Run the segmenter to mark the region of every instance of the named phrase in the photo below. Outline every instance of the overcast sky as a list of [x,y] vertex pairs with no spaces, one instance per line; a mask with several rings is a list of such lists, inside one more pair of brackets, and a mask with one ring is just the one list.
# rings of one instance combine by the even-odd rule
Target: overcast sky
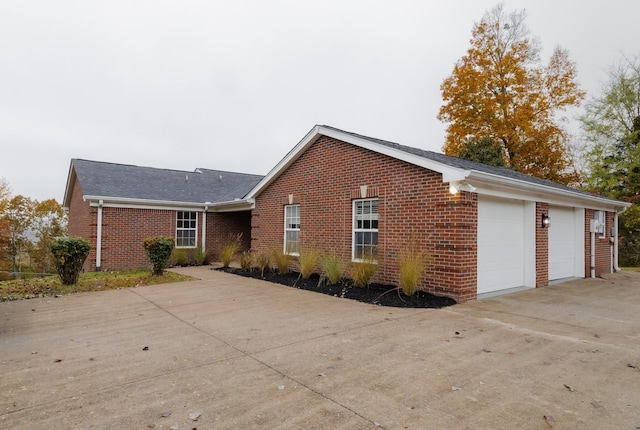
[[[196,167],[265,174],[317,123],[429,150],[441,151],[444,140],[444,125],[435,118],[442,103],[439,88],[457,60],[467,52],[473,24],[498,2],[481,0],[417,1],[347,1],[272,1],[2,0],[0,4],[0,176],[8,180],[13,192],[41,200],[51,198],[62,201],[71,158],[77,158],[193,171]],[[528,28],[541,41],[545,63],[555,46],[567,49],[578,66],[578,80],[591,97],[597,95],[608,68],[624,55],[640,54],[638,27],[640,4],[637,0],[514,0],[505,2],[506,11],[526,9]]]

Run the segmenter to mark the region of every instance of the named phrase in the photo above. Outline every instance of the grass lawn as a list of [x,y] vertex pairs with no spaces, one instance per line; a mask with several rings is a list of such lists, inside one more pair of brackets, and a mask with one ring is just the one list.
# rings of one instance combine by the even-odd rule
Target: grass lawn
[[150,271],[140,270],[138,271],[128,271],[94,272],[81,274],[77,284],[69,286],[62,285],[58,276],[50,276],[42,278],[20,279],[0,282],[0,302],[5,301],[26,299],[40,297],[68,294],[79,292],[99,291],[115,289],[194,280],[195,278],[171,272],[166,272],[161,276],[152,276]]

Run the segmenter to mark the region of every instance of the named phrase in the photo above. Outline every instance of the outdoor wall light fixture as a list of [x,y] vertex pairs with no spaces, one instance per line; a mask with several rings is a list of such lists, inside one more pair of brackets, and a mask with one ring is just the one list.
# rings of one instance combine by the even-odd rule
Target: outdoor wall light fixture
[[541,227],[544,228],[548,228],[550,225],[550,217],[546,214],[542,214],[541,217]]

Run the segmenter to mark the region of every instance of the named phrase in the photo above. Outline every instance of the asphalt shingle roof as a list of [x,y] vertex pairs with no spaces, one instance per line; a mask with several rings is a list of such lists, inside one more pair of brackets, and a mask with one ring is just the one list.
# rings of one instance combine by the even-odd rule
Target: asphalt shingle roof
[[392,142],[366,136],[342,130],[330,126],[322,125],[324,127],[362,139],[427,159],[453,167],[485,173],[548,187],[580,194],[587,196],[595,196],[595,194],[559,184],[555,182],[527,175],[508,168],[497,167],[456,157],[450,156],[440,153],[429,151],[407,146]]
[[73,159],[72,164],[82,188],[83,195],[106,197],[179,202],[203,203],[207,202],[216,203],[227,202],[242,198],[261,180],[263,176],[199,168],[192,172],[85,160],[81,159]]

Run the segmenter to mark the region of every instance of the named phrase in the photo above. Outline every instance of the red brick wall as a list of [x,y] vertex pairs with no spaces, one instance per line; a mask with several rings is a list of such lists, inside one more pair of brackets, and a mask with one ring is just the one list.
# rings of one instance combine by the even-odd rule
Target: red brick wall
[[91,242],[91,250],[83,266],[83,271],[94,271],[95,267],[96,249],[95,250],[96,240],[96,208],[91,208],[89,202],[83,201],[83,194],[80,182],[76,181],[73,188],[68,211],[68,235],[80,237],[87,239]]
[[245,211],[243,212],[233,212],[207,213],[207,219],[206,248],[211,261],[218,261],[219,249],[230,236],[238,233],[242,233],[242,249],[246,250],[250,249],[251,243],[251,211]]
[[[164,235],[175,238],[176,210],[162,210],[103,207],[101,270],[116,270],[148,268],[150,264],[145,254],[142,242],[145,237]],[[95,271],[96,264],[97,207],[91,207],[89,203],[84,201],[80,182],[75,183],[70,204],[68,230],[70,235],[77,236],[90,240],[92,248],[83,268],[84,271]],[[214,258],[222,242],[231,234],[243,232],[243,245],[247,250],[250,245],[250,211],[233,213],[207,213],[207,239],[206,243],[207,253]],[[202,213],[198,213],[198,221],[197,244],[201,247],[202,229]]]
[[548,264],[549,260],[548,253],[549,245],[548,234],[549,228],[542,228],[541,220],[543,214],[549,215],[549,204],[537,202],[535,219],[536,225],[536,287],[539,287],[548,285],[549,274],[548,273]]
[[293,194],[295,202],[300,204],[301,222],[300,245],[333,251],[346,262],[351,262],[352,242],[352,201],[360,197],[360,186],[368,186],[368,197],[379,197],[378,269],[374,281],[398,285],[398,257],[406,241],[413,240],[432,256],[432,262],[420,285],[425,290],[452,297],[459,301],[476,299],[477,269],[477,195],[464,192],[454,196],[450,194],[448,184],[443,183],[440,174],[330,138],[322,136],[295,161],[291,166],[257,197],[252,217],[252,250],[283,249],[284,205],[288,203],[288,195]]
[[[147,268],[151,266],[143,248],[143,239],[150,236],[166,235],[175,239],[176,211],[103,207],[103,214],[101,270],[113,270]],[[201,227],[201,217],[198,216],[198,231]],[[198,235],[198,243],[200,243],[200,236]]]
[[[611,227],[614,226],[614,212],[606,212],[605,229],[605,237],[601,239],[599,233],[595,233],[595,275],[600,276],[606,273],[611,273],[611,244],[610,239]],[[591,277],[591,244],[590,221],[594,216],[595,211],[590,209],[585,209],[585,224],[584,228],[585,234],[585,277]]]

